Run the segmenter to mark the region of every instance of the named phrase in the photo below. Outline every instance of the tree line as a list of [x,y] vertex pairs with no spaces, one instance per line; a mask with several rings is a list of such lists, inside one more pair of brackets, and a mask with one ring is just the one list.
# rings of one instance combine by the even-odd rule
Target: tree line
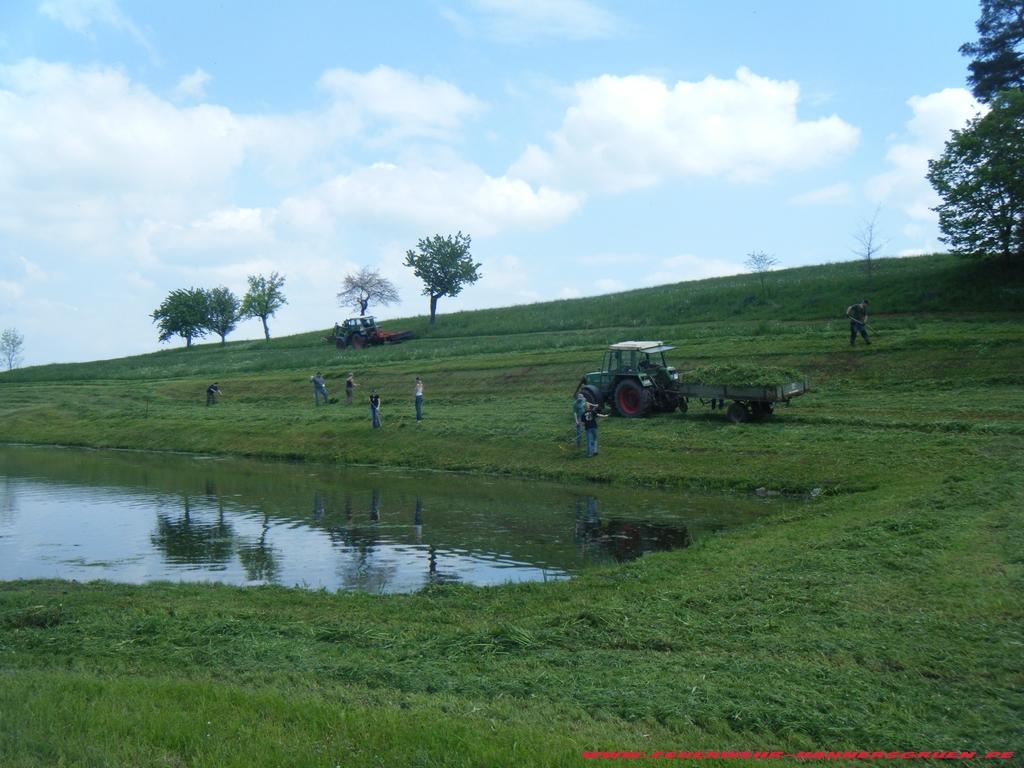
[[[211,333],[220,335],[222,345],[241,320],[257,317],[261,319],[266,340],[270,338],[268,321],[287,300],[283,292],[285,277],[274,272],[269,276],[248,276],[249,290],[240,301],[227,287],[174,289],[151,315],[159,330],[159,340],[164,343],[177,335],[185,339],[187,348],[191,348],[193,340]],[[423,295],[430,296],[430,323],[435,324],[437,303],[441,298],[458,296],[464,287],[479,281],[481,264],[473,261],[470,251],[471,236],[460,231],[455,235],[436,235],[418,240],[417,249],[407,250],[405,262],[424,283]],[[398,302],[400,297],[394,284],[374,269],[365,267],[345,277],[337,297],[340,306],[353,306],[363,317],[371,303],[385,305]]]
[[221,344],[225,343],[227,335],[235,329],[239,321],[257,317],[261,319],[266,340],[270,338],[268,321],[287,300],[283,292],[285,278],[274,271],[268,278],[262,275],[248,276],[249,289],[241,300],[227,287],[219,287],[209,290],[200,288],[174,289],[151,315],[159,330],[159,341],[165,342],[177,335],[185,339],[187,348],[191,348],[193,340],[212,333],[220,336]]

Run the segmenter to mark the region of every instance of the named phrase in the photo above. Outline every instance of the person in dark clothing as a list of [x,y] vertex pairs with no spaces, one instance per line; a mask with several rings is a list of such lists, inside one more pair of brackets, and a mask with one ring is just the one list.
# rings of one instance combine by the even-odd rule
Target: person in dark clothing
[[855,346],[856,337],[858,333],[862,336],[865,344],[871,344],[867,331],[867,309],[869,301],[865,299],[859,303],[851,305],[847,310],[847,316],[850,320],[850,345]]
[[371,419],[373,428],[380,428],[381,424],[380,419],[380,398],[376,391],[372,391],[369,399],[371,410]]
[[597,455],[598,451],[598,418],[607,416],[598,412],[599,406],[587,402],[581,419],[586,433],[586,449],[588,458]]
[[217,382],[215,382],[208,387],[206,391],[207,395],[206,405],[209,406],[216,403],[216,397],[222,393]]

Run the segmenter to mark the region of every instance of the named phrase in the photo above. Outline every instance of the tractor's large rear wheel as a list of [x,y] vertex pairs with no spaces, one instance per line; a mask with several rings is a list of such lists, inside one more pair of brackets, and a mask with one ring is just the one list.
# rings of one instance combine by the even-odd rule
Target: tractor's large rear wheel
[[650,394],[640,383],[633,379],[623,379],[615,389],[614,400],[616,410],[621,416],[629,418],[642,417],[648,413],[652,404],[652,399]]
[[354,334],[351,339],[351,346],[356,349],[363,349],[367,344],[366,340],[364,336],[360,334]]

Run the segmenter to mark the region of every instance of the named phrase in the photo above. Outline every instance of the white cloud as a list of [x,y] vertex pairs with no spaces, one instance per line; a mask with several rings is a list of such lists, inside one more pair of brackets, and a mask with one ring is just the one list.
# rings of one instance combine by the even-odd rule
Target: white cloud
[[5,280],[0,280],[0,298],[7,302],[14,302],[21,298],[24,293],[24,287],[17,282]]
[[40,12],[71,30],[81,34],[90,35],[94,25],[105,25],[125,33],[148,52],[152,58],[156,58],[155,50],[147,35],[123,13],[115,0],[46,0],[39,5]]
[[838,204],[848,202],[851,198],[852,189],[848,183],[838,183],[794,196],[787,201],[791,204],[798,206],[812,206]]
[[[611,37],[621,28],[622,22],[609,12],[586,0],[470,0],[470,4],[483,16],[485,28],[492,37],[508,42],[525,42],[536,39],[551,38],[574,40],[585,40]],[[466,23],[465,18],[449,10],[442,14],[464,31]]]
[[916,95],[907,101],[914,115],[908,120],[904,134],[888,151],[886,157],[889,170],[870,179],[866,188],[867,196],[875,202],[899,208],[912,219],[932,223],[937,222],[937,216],[931,209],[939,203],[939,199],[927,180],[928,160],[940,156],[952,130],[964,127],[968,120],[980,112],[982,107],[967,90],[951,88],[921,97]]
[[269,248],[274,242],[274,222],[276,215],[274,211],[255,208],[223,208],[211,212],[184,225],[162,222],[150,223],[147,233],[148,240],[157,253],[191,253],[204,256],[234,251],[246,251]]
[[550,136],[550,149],[531,145],[511,169],[513,174],[532,181],[542,181],[567,187],[617,192],[653,185],[673,176],[721,176],[736,181],[758,180],[779,172],[820,166],[851,150],[858,141],[859,130],[835,116],[806,121],[798,117],[799,85],[793,81],[773,81],[741,68],[733,80],[709,77],[699,82],[678,82],[672,87],[651,76],[604,76],[577,84],[574,102],[566,112],[561,127]]
[[633,265],[646,262],[648,257],[635,253],[596,253],[576,257],[575,261],[580,264],[590,267],[597,267],[611,265]]
[[431,77],[422,77],[381,65],[370,72],[363,74],[344,69],[329,70],[320,78],[319,85],[333,95],[336,109],[353,110],[364,119],[383,122],[386,126],[385,140],[420,135],[445,137],[453,133],[465,119],[483,112],[484,105],[479,99],[465,93],[451,83]]
[[594,285],[597,290],[602,293],[610,293],[625,290],[626,287],[624,283],[618,280],[610,278],[603,278],[598,280],[594,281]]
[[211,76],[200,68],[196,68],[192,73],[181,78],[173,91],[177,99],[195,99],[200,100],[205,98],[205,86],[211,80]]
[[518,178],[489,176],[476,166],[462,163],[443,168],[421,165],[403,166],[387,163],[378,163],[332,179],[321,188],[319,196],[328,209],[339,215],[402,221],[433,229],[460,229],[478,235],[490,235],[508,229],[535,229],[550,226],[563,220],[578,210],[581,202],[578,198],[543,186],[535,188]]
[[737,263],[726,260],[701,257],[690,254],[681,254],[661,260],[656,271],[645,276],[642,281],[642,285],[657,285],[738,274],[745,271],[744,267]]
[[0,68],[0,134],[0,156],[8,179],[32,188],[41,185],[88,190],[90,198],[111,190],[124,193],[179,191],[223,182],[244,157],[242,123],[225,108],[206,106],[179,109],[132,82],[117,70],[76,70],[66,65],[29,60]]
[[[67,65],[28,60],[0,69],[0,230],[46,241],[75,243],[90,251],[114,251],[136,231],[140,257],[147,255],[147,232],[216,235],[239,243],[242,221],[229,228],[216,212],[228,208],[235,181],[243,170],[253,172],[273,186],[292,190],[283,203],[279,225],[308,234],[329,235],[336,217],[348,215],[343,208],[329,209],[307,189],[330,165],[339,144],[358,146],[391,131],[392,135],[418,133],[438,136],[455,130],[461,120],[482,110],[481,102],[445,82],[380,67],[365,75],[334,69],[321,80],[336,97],[322,112],[249,116],[212,104],[182,107],[161,98],[115,69],[77,69]],[[362,186],[375,197],[352,206],[360,214],[381,213],[419,222],[429,212],[446,209],[445,221],[455,219],[455,206],[465,204],[473,215],[463,227],[479,225],[477,232],[556,221],[572,212],[579,203],[573,198],[508,177],[488,177],[472,165],[451,172],[412,167],[385,174],[378,165],[353,170],[338,183],[357,197]],[[399,181],[396,200],[389,203],[385,180]],[[192,90],[204,83],[205,73],[198,69],[189,79]]]
[[32,280],[46,280],[49,276],[43,268],[34,262],[22,256],[18,256],[24,270],[26,277]]

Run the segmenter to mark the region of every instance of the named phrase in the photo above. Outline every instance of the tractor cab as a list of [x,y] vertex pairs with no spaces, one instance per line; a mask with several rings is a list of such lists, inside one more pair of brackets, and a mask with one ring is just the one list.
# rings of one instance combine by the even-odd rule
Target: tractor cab
[[350,318],[344,321],[344,328],[348,331],[364,332],[376,327],[374,318],[371,316],[364,316],[362,317]]

